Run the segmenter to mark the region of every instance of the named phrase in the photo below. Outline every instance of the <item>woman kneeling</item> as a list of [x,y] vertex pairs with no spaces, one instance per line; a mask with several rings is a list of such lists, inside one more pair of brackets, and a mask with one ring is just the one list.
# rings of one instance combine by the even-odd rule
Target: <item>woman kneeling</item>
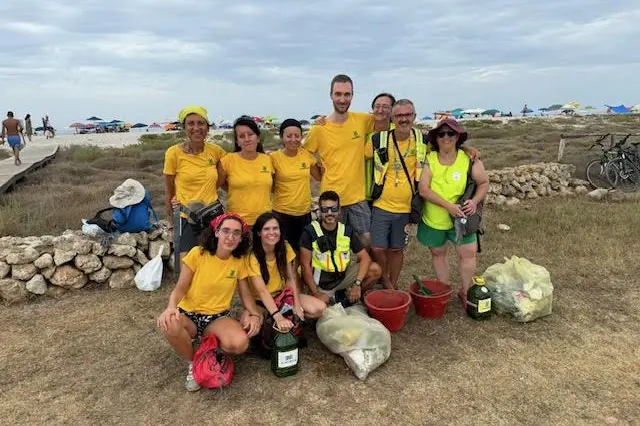
[[281,234],[280,222],[275,214],[268,212],[259,216],[253,228],[253,250],[248,259],[247,273],[251,282],[251,293],[265,316],[273,318],[275,325],[283,331],[290,330],[294,325],[291,321],[283,316],[290,310],[301,320],[319,318],[323,313],[326,306],[324,302],[311,296],[300,294],[298,288],[294,268],[295,253],[289,243],[285,241]]
[[[249,338],[257,334],[261,325],[261,318],[253,311],[253,315],[244,313],[240,322],[230,317],[231,302],[238,284],[246,283],[246,255],[250,242],[248,227],[240,216],[232,214],[224,214],[213,220],[209,228],[202,232],[200,245],[191,249],[182,261],[182,267],[176,288],[172,291],[167,308],[161,314],[157,322],[166,339],[179,355],[189,361],[189,368],[185,385],[188,391],[197,391],[200,387],[192,375],[192,364],[194,353],[192,341],[211,334],[215,335],[223,352],[230,354],[241,354],[248,348]],[[241,292],[241,297],[245,306],[247,296]]]

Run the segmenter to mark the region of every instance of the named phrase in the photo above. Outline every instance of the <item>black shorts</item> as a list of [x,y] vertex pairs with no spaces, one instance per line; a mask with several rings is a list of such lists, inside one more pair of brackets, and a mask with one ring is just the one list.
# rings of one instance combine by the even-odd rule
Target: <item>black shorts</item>
[[189,223],[185,218],[181,218],[181,227],[182,231],[180,239],[179,248],[179,253],[185,253],[190,251],[194,247],[198,245],[199,238],[202,231],[202,228],[196,225]]
[[181,313],[185,315],[196,325],[197,331],[195,338],[200,338],[203,334],[206,329],[211,323],[220,318],[227,317],[231,314],[229,310],[217,314],[211,315],[201,314],[193,312],[188,312],[182,309],[183,308],[178,308]]
[[311,213],[299,216],[295,216],[277,212],[273,212],[277,217],[280,223],[282,233],[287,241],[295,251],[299,251],[301,234],[306,226],[312,222]]

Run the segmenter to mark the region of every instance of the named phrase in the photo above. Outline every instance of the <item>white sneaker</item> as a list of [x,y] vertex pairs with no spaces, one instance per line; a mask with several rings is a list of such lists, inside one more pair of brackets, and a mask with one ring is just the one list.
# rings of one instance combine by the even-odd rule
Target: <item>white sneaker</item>
[[192,370],[193,364],[189,362],[188,373],[186,377],[185,386],[185,387],[188,391],[193,392],[197,391],[201,389],[201,387],[194,379]]

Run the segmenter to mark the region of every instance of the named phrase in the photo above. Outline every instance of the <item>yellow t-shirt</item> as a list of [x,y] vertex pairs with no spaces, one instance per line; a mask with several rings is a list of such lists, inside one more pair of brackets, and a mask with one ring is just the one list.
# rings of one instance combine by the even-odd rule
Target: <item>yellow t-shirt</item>
[[247,278],[245,257],[239,259],[232,256],[224,260],[203,250],[199,245],[190,250],[183,260],[185,264],[194,274],[189,289],[178,306],[186,311],[209,315],[214,315],[230,309],[233,296],[239,279]]
[[[286,282],[286,277],[281,276],[275,258],[272,260],[267,260],[267,268],[269,272],[269,282],[265,284],[267,289],[272,296],[277,292],[281,291],[285,288]],[[258,260],[252,252],[247,259],[247,273],[249,277],[257,276],[261,276],[260,266]],[[287,263],[292,263],[296,256],[295,253],[289,244],[285,242],[286,248],[286,259]],[[250,289],[253,296],[256,300],[260,299],[259,295],[252,285],[250,285]]]
[[[407,178],[393,143],[392,135],[389,135],[388,144],[389,164],[385,175],[385,179],[382,194],[373,204],[374,206],[389,212],[396,213],[411,213],[412,185]],[[410,138],[402,141],[398,141],[398,146],[403,157],[408,170],[412,179],[415,179],[415,173],[417,161],[416,150],[416,142],[412,133]]]
[[342,205],[351,205],[365,200],[364,148],[366,135],[373,128],[373,115],[366,113],[349,112],[347,120],[340,125],[329,121],[321,126],[317,125],[312,127],[304,143],[304,148],[313,153],[318,153],[325,170],[321,183],[321,192],[332,190],[338,193]]
[[260,152],[255,160],[246,160],[237,153],[231,153],[222,158],[221,164],[227,174],[228,192],[226,211],[241,215],[251,227],[254,224],[258,216],[267,211],[271,211],[271,191],[273,183],[273,167],[270,157]]
[[203,152],[197,155],[185,153],[179,145],[175,145],[166,150],[163,174],[175,176],[175,188],[177,200],[183,205],[187,205],[192,202],[201,202],[206,205],[211,204],[218,199],[216,182],[218,177],[217,168],[217,162],[227,154],[219,145],[211,143],[205,143]]
[[274,170],[274,194],[272,202],[272,206],[273,210],[281,213],[296,216],[304,215],[311,212],[311,178],[310,169],[317,162],[314,156],[304,149],[299,149],[296,157],[291,157],[287,155],[282,151],[277,151],[270,154]]

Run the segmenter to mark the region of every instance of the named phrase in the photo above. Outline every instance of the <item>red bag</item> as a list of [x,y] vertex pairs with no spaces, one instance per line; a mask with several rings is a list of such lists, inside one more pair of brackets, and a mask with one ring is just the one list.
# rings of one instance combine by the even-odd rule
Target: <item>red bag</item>
[[218,341],[215,335],[210,334],[204,337],[194,356],[193,363],[193,375],[196,382],[201,386],[207,388],[220,388],[228,385],[231,383],[235,367],[232,358],[228,355],[222,352],[218,345]]

